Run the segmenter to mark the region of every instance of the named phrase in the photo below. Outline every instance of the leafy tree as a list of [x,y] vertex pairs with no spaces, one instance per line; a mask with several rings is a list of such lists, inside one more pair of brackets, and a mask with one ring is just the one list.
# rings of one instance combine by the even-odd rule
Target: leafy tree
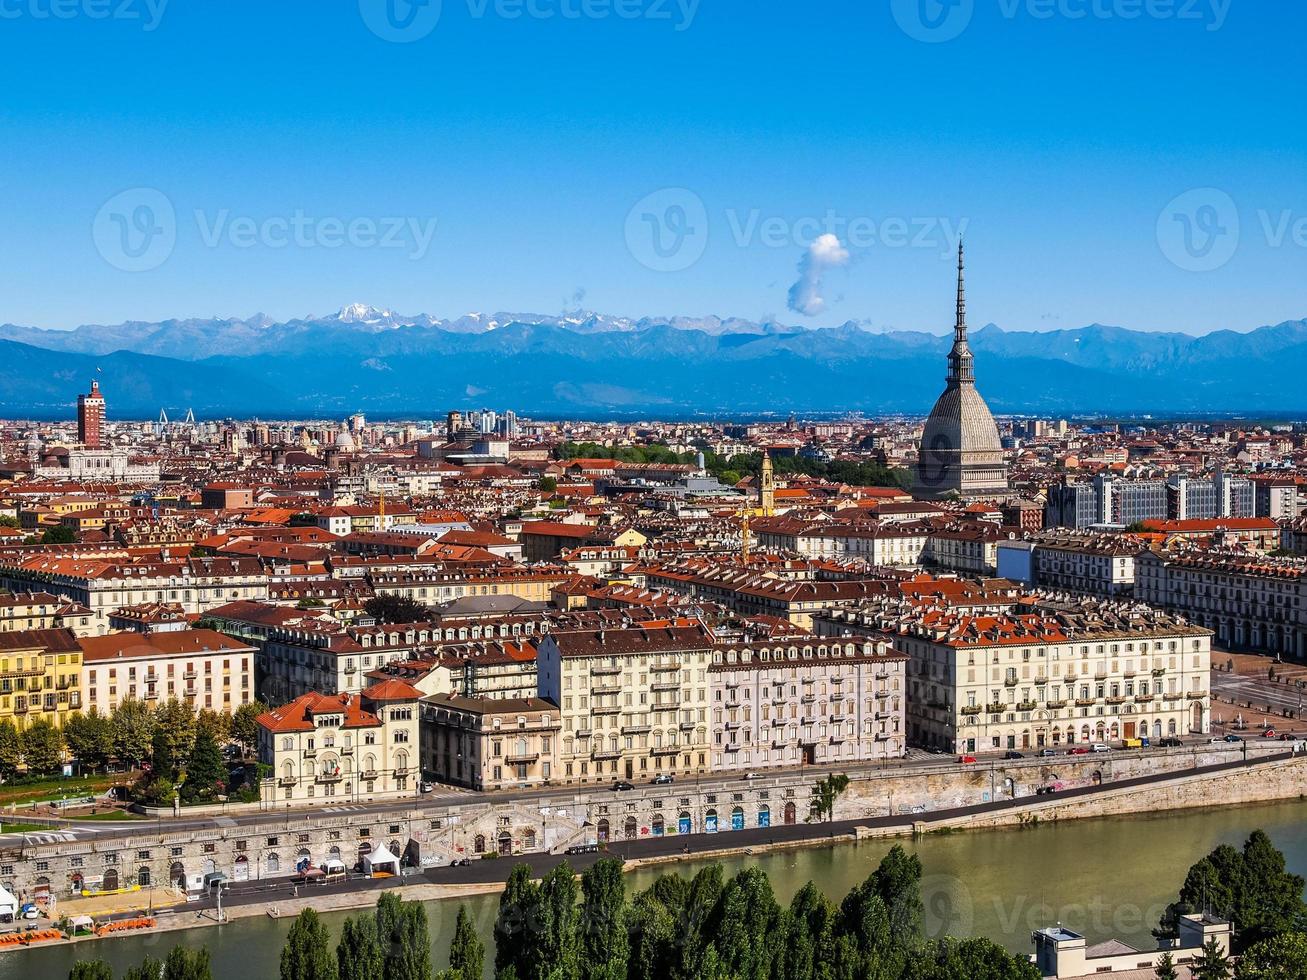
[[386,891],[378,900],[376,910],[376,930],[383,954],[383,969],[380,975],[385,980],[427,980],[432,974],[428,928],[425,907],[417,902],[404,903],[396,893]]
[[1192,970],[1195,980],[1229,980],[1231,973],[1231,965],[1228,957],[1217,940],[1212,937],[1203,947],[1202,953],[1194,959]]
[[0,724],[0,777],[9,778],[13,776],[21,763],[22,753],[21,739],[18,731],[11,719],[4,719]]
[[62,729],[65,742],[71,754],[86,767],[98,768],[104,765],[114,751],[112,726],[109,718],[100,715],[97,708],[93,706],[87,714],[75,713],[68,718]]
[[12,515],[4,514],[0,516],[0,527],[15,529],[20,528],[20,522],[18,518]]
[[262,701],[254,701],[240,706],[232,717],[230,727],[230,737],[239,744],[245,755],[249,755],[256,748],[259,728],[257,718],[269,709]]
[[1235,980],[1300,980],[1307,975],[1307,933],[1293,932],[1262,940],[1246,949],[1235,968]]
[[500,899],[499,908],[493,932],[495,943],[495,976],[512,980],[533,980],[534,936],[529,933],[540,903],[540,887],[532,880],[529,867],[523,863],[513,866]]
[[216,711],[210,708],[203,708],[196,714],[196,732],[207,732],[219,746],[228,741],[230,736],[232,716],[224,712]]
[[740,482],[742,478],[741,474],[737,471],[733,469],[727,469],[717,473],[717,478],[723,485],[732,487]]
[[368,616],[373,617],[382,624],[423,622],[430,619],[431,613],[428,607],[408,596],[397,594],[380,594],[369,598],[364,604],[364,610]]
[[538,926],[532,939],[535,950],[535,970],[537,976],[573,980],[579,976],[579,963],[580,947],[578,932],[577,886],[575,876],[569,864],[565,861],[549,872],[542,880],[539,891]]
[[161,770],[174,775],[187,765],[196,733],[196,713],[190,704],[174,697],[160,704],[155,711],[155,726],[152,744],[153,761],[156,771]]
[[927,944],[909,960],[906,970],[898,974],[905,980],[1040,980],[1039,970],[1025,958],[1011,954],[988,939],[976,938],[960,940],[948,938]]
[[337,962],[330,949],[330,935],[328,929],[314,909],[306,907],[299,915],[291,927],[281,952],[280,963],[280,980],[337,980]]
[[219,748],[213,736],[209,731],[201,729],[196,736],[187,769],[183,790],[188,801],[211,799],[224,791],[226,771]]
[[581,881],[583,901],[580,919],[581,954],[581,975],[584,980],[626,980],[629,951],[626,917],[626,896],[621,862],[613,858],[602,858],[583,874]]
[[[713,865],[700,870],[690,882],[680,909],[678,928],[680,947],[679,974],[688,979],[699,975],[703,959],[713,938],[712,920],[725,887],[721,865]],[[665,893],[671,894],[671,890],[666,888]]]
[[1173,955],[1169,952],[1164,952],[1160,958],[1155,968],[1155,976],[1156,980],[1178,980],[1178,972],[1174,962]]
[[1283,856],[1260,829],[1250,835],[1241,852],[1228,845],[1219,846],[1189,869],[1177,901],[1168,906],[1153,934],[1162,940],[1178,936],[1178,918],[1183,915],[1207,911],[1230,920],[1234,929],[1236,952],[1262,940],[1296,928],[1307,918],[1307,905],[1302,898],[1304,878],[1286,871]]
[[30,724],[21,734],[21,745],[24,762],[30,772],[41,774],[53,773],[59,769],[63,755],[63,739],[58,729],[47,720],[39,719]]
[[147,955],[139,966],[126,969],[121,980],[160,980],[163,968],[163,963]]
[[849,784],[849,777],[845,774],[832,774],[814,784],[811,796],[809,822],[815,822],[824,819],[833,820],[834,807],[839,797],[846,791]]
[[713,917],[713,935],[711,946],[716,962],[705,964],[704,970],[710,973],[720,969],[728,976],[750,978],[769,978],[784,959],[783,941],[784,913],[775,899],[766,873],[754,866],[741,871],[725,886]]
[[[482,980],[484,972],[485,947],[476,932],[466,906],[460,904],[450,951],[450,980]],[[341,980],[347,980],[342,976]]]
[[78,960],[72,967],[69,974],[69,980],[113,980],[113,971],[109,964],[102,960]]
[[671,908],[652,888],[638,895],[633,902],[628,917],[629,933],[628,980],[664,980],[675,975],[674,968],[678,961],[677,948],[680,936],[676,909]]
[[785,977],[789,980],[817,980],[829,976],[836,959],[834,927],[837,913],[835,907],[810,880],[792,899],[789,911],[785,941]]
[[899,845],[895,845],[881,862],[872,876],[873,884],[889,915],[889,926],[896,945],[904,947],[913,945],[922,938],[924,907],[922,902],[920,886],[923,869],[918,855],[910,855]]
[[110,718],[114,755],[134,768],[149,757],[155,726],[154,714],[143,700],[129,698],[118,703]]
[[43,534],[40,540],[41,544],[70,544],[77,542],[77,534],[72,528],[62,525],[49,527]]
[[212,973],[209,949],[202,947],[193,951],[180,946],[175,946],[164,960],[162,980],[212,980]]
[[551,476],[543,476],[539,481],[538,487],[540,491],[547,493],[554,493],[557,489],[557,479]]
[[378,939],[376,916],[361,915],[347,919],[343,925],[340,939],[336,949],[339,980],[376,980],[383,975],[384,955]]

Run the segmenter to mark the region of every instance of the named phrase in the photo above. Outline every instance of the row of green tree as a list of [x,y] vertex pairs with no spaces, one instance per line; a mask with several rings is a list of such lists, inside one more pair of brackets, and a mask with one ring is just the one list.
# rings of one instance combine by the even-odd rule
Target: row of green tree
[[235,741],[247,755],[256,746],[258,716],[268,709],[259,701],[241,706],[233,715],[205,708],[197,712],[190,703],[172,697],[154,707],[142,699],[125,699],[108,716],[95,710],[70,715],[61,729],[40,718],[20,732],[9,719],[0,721],[0,775],[9,780],[21,771],[36,776],[58,772],[65,758],[75,759],[84,770],[104,770],[113,760],[131,769],[148,770],[136,788],[139,794],[153,802],[169,802],[180,789],[184,802],[197,802],[235,790],[249,793],[251,788],[243,778],[233,788],[223,761],[221,746]]
[[[906,470],[892,468],[871,460],[823,460],[797,456],[773,456],[773,471],[779,476],[800,474],[830,482],[859,486],[909,487],[912,475]],[[697,452],[677,453],[662,444],[630,447],[608,447],[588,442],[580,443],[564,442],[555,449],[557,459],[587,458],[610,459],[633,463],[695,463]],[[706,470],[725,484],[734,485],[747,475],[758,477],[761,471],[762,454],[758,452],[724,456],[703,448]]]

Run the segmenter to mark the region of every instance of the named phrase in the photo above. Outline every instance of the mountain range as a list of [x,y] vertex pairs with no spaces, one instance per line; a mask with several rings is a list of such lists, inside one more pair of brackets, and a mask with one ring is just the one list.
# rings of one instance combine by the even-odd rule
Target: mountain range
[[[66,417],[93,374],[102,381],[112,418],[148,418],[193,408],[198,417],[261,415],[268,417],[342,416],[354,411],[414,418],[434,418],[453,406],[488,405],[540,416],[595,417],[636,415],[741,417],[771,412],[925,413],[942,388],[950,337],[915,331],[877,331],[853,321],[831,329],[807,329],[773,322],[711,316],[631,319],[587,312],[558,315],[472,313],[450,320],[353,304],[333,314],[275,321],[267,317],[188,319],[81,326],[68,331],[0,324],[0,414],[10,417]],[[1008,332],[992,324],[971,332],[979,388],[995,413],[1307,414],[1307,392],[1290,380],[1307,375],[1307,319],[1242,332],[1220,331],[1199,337],[1098,325],[1046,332]]]

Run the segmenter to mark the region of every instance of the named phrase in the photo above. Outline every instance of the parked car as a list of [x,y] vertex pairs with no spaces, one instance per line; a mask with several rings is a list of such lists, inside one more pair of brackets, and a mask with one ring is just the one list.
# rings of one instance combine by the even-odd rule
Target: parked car
[[1035,794],[1038,795],[1050,795],[1056,792],[1056,787],[1049,785],[1036,787]]
[[1024,754],[1018,751],[1010,750],[1005,753],[1004,758],[1006,760],[1016,760],[1025,758]]
[[599,848],[598,843],[590,843],[578,844],[570,846],[565,850],[565,854],[572,855],[598,852]]
[[612,787],[612,791],[629,791],[635,788],[633,784],[627,781],[615,781]]
[[424,781],[419,784],[419,792],[424,794],[432,792],[434,788],[434,784],[428,781]]
[[662,785],[674,783],[674,778],[672,774],[663,773],[654,776],[650,783],[657,785]]
[[1111,746],[1103,743],[1096,743],[1091,746],[1092,753],[1103,753],[1112,751]]
[[1276,733],[1273,728],[1267,728],[1262,732],[1261,737],[1266,738],[1276,738]]
[[30,920],[39,918],[41,915],[41,911],[39,907],[32,903],[27,903],[20,906],[19,915],[20,918]]
[[1286,732],[1279,735],[1279,741],[1296,741],[1296,736],[1291,733]]
[[974,756],[965,754],[958,757],[958,762],[961,764],[972,764],[977,762],[977,758]]
[[1160,747],[1181,747],[1182,743],[1180,739],[1176,737],[1166,737],[1159,740],[1156,744]]
[[753,780],[761,778],[760,774],[756,772],[747,772],[742,778],[745,780]]
[[[1245,740],[1240,736],[1233,733],[1227,733],[1221,741],[1228,743],[1239,743]],[[1214,742],[1218,740],[1213,739]]]
[[1073,746],[1067,750],[1067,755],[1082,755],[1089,754],[1090,748],[1086,746]]
[[1045,748],[1040,750],[1039,755],[1041,757],[1054,757],[1058,755],[1057,750],[1050,748]]

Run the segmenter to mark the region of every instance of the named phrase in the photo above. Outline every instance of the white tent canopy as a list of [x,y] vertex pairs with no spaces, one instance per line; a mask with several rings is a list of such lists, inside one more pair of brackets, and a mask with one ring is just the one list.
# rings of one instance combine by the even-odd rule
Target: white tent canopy
[[[383,844],[378,846],[363,857],[364,869],[365,873],[371,874],[375,869],[398,871],[399,858],[391,853],[386,846]],[[386,865],[393,865],[394,869],[387,869]]]
[[16,915],[19,905],[18,899],[12,893],[2,886],[0,886],[0,914]]

